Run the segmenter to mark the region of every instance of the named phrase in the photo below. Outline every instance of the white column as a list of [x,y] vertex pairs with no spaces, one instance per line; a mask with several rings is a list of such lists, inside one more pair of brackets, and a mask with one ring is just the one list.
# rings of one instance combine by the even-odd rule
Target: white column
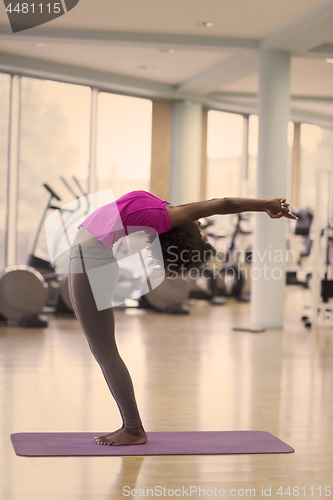
[[200,197],[201,163],[202,135],[202,121],[203,113],[201,104],[190,101],[175,101],[172,106],[171,156],[170,189],[170,203],[174,205],[199,201]]
[[243,145],[241,170],[240,183],[240,192],[242,197],[247,197],[248,187],[249,162],[249,115],[244,115],[243,130]]
[[89,195],[95,193],[97,189],[97,126],[98,104],[98,100],[99,90],[95,88],[92,88],[91,95],[91,105],[90,128],[90,137],[89,160],[88,190]]
[[[259,132],[257,186],[257,197],[265,199],[276,197],[286,197],[287,185],[287,136],[290,105],[289,101],[290,95],[289,85],[290,81],[290,57],[289,53],[277,51],[262,50],[259,55]],[[260,328],[276,329],[283,328],[285,285],[286,223],[286,219],[270,219],[266,213],[256,213],[254,244],[254,260],[251,271],[251,328]]]
[[5,264],[8,266],[16,264],[17,236],[17,222],[18,200],[18,180],[19,158],[19,142],[20,120],[20,77],[17,75],[13,75],[11,79],[10,115],[9,136],[9,153],[8,188],[7,186],[8,200],[7,227],[6,254]]

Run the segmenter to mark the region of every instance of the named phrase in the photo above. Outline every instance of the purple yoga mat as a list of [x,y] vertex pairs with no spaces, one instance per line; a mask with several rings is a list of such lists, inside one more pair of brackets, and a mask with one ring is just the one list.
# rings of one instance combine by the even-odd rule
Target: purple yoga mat
[[260,431],[229,431],[215,432],[208,431],[204,432],[148,432],[148,441],[145,445],[111,446],[99,445],[94,442],[93,437],[108,434],[104,432],[88,433],[16,433],[11,435],[12,443],[16,454],[20,456],[33,456],[37,457],[54,456],[117,456],[162,455],[204,455],[227,454],[250,454],[291,453],[295,450],[268,432]]

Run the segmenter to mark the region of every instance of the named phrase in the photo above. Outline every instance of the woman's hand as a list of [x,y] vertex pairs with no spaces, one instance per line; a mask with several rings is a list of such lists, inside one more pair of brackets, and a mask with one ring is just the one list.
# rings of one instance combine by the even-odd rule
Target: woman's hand
[[269,208],[265,210],[268,215],[272,218],[279,218],[283,217],[294,220],[298,220],[298,218],[289,212],[289,205],[284,198],[274,198],[269,201]]

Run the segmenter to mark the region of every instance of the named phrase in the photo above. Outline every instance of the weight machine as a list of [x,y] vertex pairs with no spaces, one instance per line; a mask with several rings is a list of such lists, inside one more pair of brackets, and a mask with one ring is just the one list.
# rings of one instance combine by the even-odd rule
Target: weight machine
[[319,169],[316,174],[316,207],[314,225],[314,262],[311,282],[312,294],[312,320],[307,316],[303,316],[302,319],[307,327],[320,328],[333,328],[333,304],[330,300],[333,296],[333,169]]

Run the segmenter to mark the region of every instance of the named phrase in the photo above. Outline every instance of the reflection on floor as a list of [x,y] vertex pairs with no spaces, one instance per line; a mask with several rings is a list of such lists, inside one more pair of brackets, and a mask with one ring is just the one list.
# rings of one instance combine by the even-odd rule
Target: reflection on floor
[[231,331],[233,326],[247,326],[249,319],[249,304],[229,301],[227,306],[212,306],[202,301],[193,301],[190,316],[172,316],[140,311],[116,311],[117,339],[120,351],[132,375],[143,422],[147,431],[194,430],[267,430],[296,449],[294,454],[266,455],[192,456],[90,458],[21,458],[14,454],[9,437],[12,432],[110,432],[121,425],[116,405],[110,395],[99,368],[92,357],[76,320],[51,318],[48,329],[41,330],[1,327],[0,332],[0,377],[1,413],[0,500],[42,499],[47,500],[100,500],[154,496],[194,498],[219,498],[224,496],[265,497],[278,498],[287,497],[320,498],[328,495],[333,471],[332,459],[333,421],[333,330],[312,331],[305,329],[300,319],[308,295],[306,290],[291,287],[287,290],[285,329],[257,334]]

